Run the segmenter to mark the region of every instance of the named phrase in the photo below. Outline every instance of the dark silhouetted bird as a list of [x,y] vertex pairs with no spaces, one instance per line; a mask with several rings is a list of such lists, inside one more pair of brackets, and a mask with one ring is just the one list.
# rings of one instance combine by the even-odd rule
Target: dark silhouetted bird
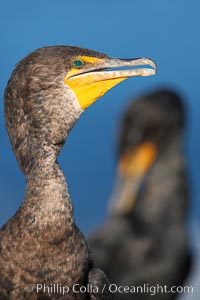
[[[130,299],[145,300],[149,299],[170,300],[176,298],[176,288],[167,294],[171,287],[181,285],[186,277],[190,268],[191,260],[190,250],[188,245],[187,222],[188,203],[189,199],[188,192],[188,182],[183,149],[183,141],[185,118],[185,112],[181,99],[174,92],[167,90],[160,90],[143,96],[131,103],[122,118],[118,149],[119,159],[117,181],[110,203],[110,214],[108,220],[96,231],[89,237],[89,243],[96,266],[103,268],[111,282],[121,287],[120,292],[116,293],[115,299]],[[129,286],[129,289],[123,292],[123,287]]]
[[[0,232],[0,299],[20,300],[25,299],[66,299],[70,300],[87,299],[110,299],[111,296],[107,288],[102,292],[103,285],[108,283],[104,273],[100,270],[92,267],[87,244],[83,236],[75,224],[70,197],[64,175],[57,162],[57,157],[71,129],[84,110],[111,88],[120,82],[132,76],[147,76],[155,74],[155,64],[150,59],[132,59],[128,60],[111,58],[104,54],[83,48],[63,46],[53,46],[39,49],[24,58],[15,68],[8,83],[5,93],[5,114],[7,131],[19,165],[26,177],[26,194],[21,206],[14,216],[4,225]],[[88,283],[99,289],[86,293],[77,292],[81,286],[85,287]],[[141,65],[140,69],[129,68],[136,65]],[[70,290],[63,296],[64,288]],[[107,70],[116,66],[119,70]],[[119,69],[125,66],[129,66],[126,70]],[[150,66],[147,68],[141,67],[146,64]]]

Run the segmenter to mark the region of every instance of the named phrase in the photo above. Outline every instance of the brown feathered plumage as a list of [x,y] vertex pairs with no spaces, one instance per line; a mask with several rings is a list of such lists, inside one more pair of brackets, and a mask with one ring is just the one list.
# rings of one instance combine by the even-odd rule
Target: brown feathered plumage
[[5,109],[6,127],[19,165],[26,177],[27,183],[25,197],[21,206],[17,212],[3,227],[0,232],[0,300],[11,299],[16,300],[23,299],[110,299],[106,289],[104,294],[72,293],[71,291],[64,296],[60,293],[36,292],[37,284],[68,286],[70,290],[75,283],[86,286],[87,283],[92,283],[101,288],[107,281],[103,272],[92,268],[86,241],[75,224],[71,202],[65,178],[56,160],[68,134],[83,110],[74,105],[72,94],[63,81],[66,74],[71,67],[71,58],[80,55],[84,55],[101,58],[106,58],[104,54],[89,50],[76,47],[55,46],[42,48],[30,54],[18,64],[9,81],[5,93]]

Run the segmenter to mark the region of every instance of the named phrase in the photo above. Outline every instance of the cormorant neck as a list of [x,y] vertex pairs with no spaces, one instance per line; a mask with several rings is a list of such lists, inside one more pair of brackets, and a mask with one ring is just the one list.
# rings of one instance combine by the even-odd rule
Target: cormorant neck
[[182,132],[181,134],[178,130],[178,132],[174,132],[173,137],[170,138],[170,139],[163,148],[160,152],[158,156],[158,159],[163,159],[167,160],[167,159],[171,160],[174,158],[170,155],[171,153],[171,151],[174,155],[174,157],[177,155],[181,157],[182,157],[183,149],[183,143],[184,137]]
[[144,226],[146,223],[146,228],[150,228],[149,225],[156,229],[156,224],[158,224],[167,230],[178,224],[182,226],[185,222],[186,217],[188,193],[187,175],[186,168],[185,159],[183,151],[183,138],[181,134],[175,136],[166,147],[164,151],[160,153],[157,159],[147,175],[143,184],[143,188],[139,194],[133,211],[134,219],[135,221],[138,215],[140,218],[138,228]]
[[35,221],[34,224],[37,225],[37,230],[43,231],[47,230],[51,230],[51,237],[58,238],[63,236],[67,232],[72,232],[74,224],[73,211],[70,197],[67,184],[64,175],[57,162],[54,162],[50,160],[45,161],[41,161],[37,168],[32,168],[31,172],[27,176],[27,181],[25,198],[22,206],[24,206],[22,211],[31,208],[31,213]]

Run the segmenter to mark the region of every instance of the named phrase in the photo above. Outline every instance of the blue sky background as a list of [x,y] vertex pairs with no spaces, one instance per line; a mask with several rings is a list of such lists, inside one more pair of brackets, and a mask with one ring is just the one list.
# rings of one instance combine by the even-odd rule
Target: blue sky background
[[74,128],[60,156],[59,160],[67,178],[74,206],[76,221],[83,232],[87,232],[103,221],[106,211],[106,204],[111,191],[115,172],[115,144],[120,115],[132,97],[142,92],[160,86],[168,86],[176,88],[184,95],[187,108],[188,120],[186,150],[192,186],[192,199],[193,203],[192,218],[198,220],[200,216],[200,189],[199,185],[200,171],[200,134],[199,130],[200,120],[200,95],[199,72],[200,41],[199,36],[200,20],[199,16],[200,4],[197,0],[189,1],[176,0],[170,1],[122,0],[97,1],[93,0],[83,1],[52,0],[18,1],[7,0],[0,3],[0,35],[1,39],[0,58],[0,137],[1,144],[0,155],[0,225],[7,221],[18,208],[24,196],[25,184],[25,179],[18,167],[5,131],[3,111],[3,93],[8,79],[16,63],[31,51],[42,46],[63,44],[80,46],[104,52],[111,56],[122,57],[151,57],[157,62],[159,70],[157,76],[144,78],[140,77],[128,80],[111,90],[100,100],[85,112]]

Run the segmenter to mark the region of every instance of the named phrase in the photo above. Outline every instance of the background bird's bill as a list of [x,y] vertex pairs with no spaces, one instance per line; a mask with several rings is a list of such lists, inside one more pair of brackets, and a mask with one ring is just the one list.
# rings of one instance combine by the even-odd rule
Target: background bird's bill
[[131,212],[134,206],[135,201],[139,190],[142,183],[145,175],[149,169],[152,165],[156,158],[157,152],[155,145],[151,143],[144,143],[124,153],[121,157],[118,164],[118,173],[116,185],[110,202],[110,210],[112,214],[127,214]]

